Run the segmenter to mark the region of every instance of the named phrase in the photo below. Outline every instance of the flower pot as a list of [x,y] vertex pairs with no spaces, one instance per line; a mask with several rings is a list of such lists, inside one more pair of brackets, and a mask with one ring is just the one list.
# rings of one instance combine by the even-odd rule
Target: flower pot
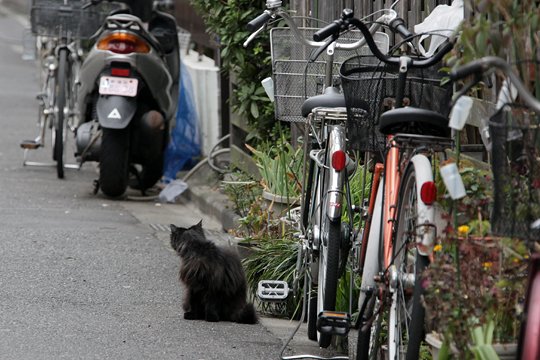
[[278,218],[284,215],[286,211],[295,206],[300,206],[300,197],[288,197],[271,193],[264,190],[262,196],[267,202],[268,207]]
[[[517,343],[503,344],[499,344],[497,343],[492,345],[500,360],[509,360],[516,359],[517,355]],[[438,334],[433,332],[426,335],[425,341],[431,346],[431,353],[434,360],[438,359],[439,353],[443,343],[441,336]],[[455,354],[458,352],[454,345],[451,345],[451,352]]]

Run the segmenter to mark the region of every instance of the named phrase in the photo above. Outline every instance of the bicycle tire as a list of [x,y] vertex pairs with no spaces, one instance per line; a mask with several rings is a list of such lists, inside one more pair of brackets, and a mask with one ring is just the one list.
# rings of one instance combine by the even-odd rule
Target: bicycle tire
[[526,321],[521,338],[521,360],[536,360],[540,358],[540,271],[536,271],[533,278],[532,278],[528,292],[526,315]]
[[68,69],[67,62],[68,49],[63,48],[59,50],[59,60],[57,74],[58,81],[56,91],[56,114],[54,128],[55,135],[53,149],[54,147],[54,160],[56,161],[57,177],[61,179],[64,178],[64,142],[65,138],[64,127],[64,120],[65,115],[64,110],[66,103],[66,94],[67,88],[66,83],[68,78],[67,73]]
[[309,340],[316,341],[318,340],[317,328],[316,324],[318,315],[317,308],[317,297],[312,294],[308,294],[308,306],[307,329],[307,335]]
[[[364,265],[362,271],[362,276],[361,289],[358,306],[361,309],[365,301],[371,300],[366,298],[366,292],[370,287],[374,292],[373,296],[378,296],[377,287],[374,278],[380,271],[381,266],[380,261],[380,242],[381,238],[380,233],[382,217],[383,183],[381,182],[378,187],[376,195],[375,205],[369,233]],[[353,360],[360,360],[373,359],[378,351],[377,340],[379,335],[381,318],[378,314],[374,320],[373,318],[376,298],[372,298],[372,303],[368,305],[360,321],[360,327],[358,333],[356,351],[356,358],[353,353]],[[363,330],[363,321],[372,320],[372,324]]]
[[[318,306],[318,314],[322,311],[335,311],[337,288],[339,272],[339,255],[341,240],[341,220],[332,221],[323,213],[324,219],[322,226],[323,228],[323,233],[327,233],[328,242],[326,246],[322,246],[319,255],[319,266]],[[330,345],[332,337],[330,334],[326,334],[318,333],[318,342],[320,347],[326,348]]]
[[[407,360],[418,359],[420,346],[424,338],[424,332],[425,310],[421,302],[423,291],[421,283],[421,274],[429,262],[428,258],[418,253],[415,247],[407,246],[416,241],[415,237],[418,221],[418,195],[416,183],[416,171],[413,163],[409,163],[401,183],[397,212],[397,219],[393,249],[393,264],[397,272],[397,279],[389,310],[389,317],[388,342],[389,356],[399,359],[403,358],[402,350],[406,349],[405,357]],[[410,296],[410,283],[407,290],[407,285],[401,280],[410,274],[414,274],[414,290]]]

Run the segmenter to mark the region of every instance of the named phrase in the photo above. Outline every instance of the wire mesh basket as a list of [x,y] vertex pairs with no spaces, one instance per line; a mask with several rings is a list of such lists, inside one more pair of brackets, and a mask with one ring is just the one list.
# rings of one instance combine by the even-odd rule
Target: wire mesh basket
[[[359,119],[350,123],[347,130],[350,147],[355,150],[364,151],[383,151],[386,145],[385,137],[379,131],[379,116],[385,111],[394,106],[398,80],[398,67],[381,64],[378,59],[371,55],[359,55],[345,60],[339,70],[349,119]],[[409,68],[403,102],[407,105],[435,111],[445,116],[449,115],[449,106],[452,90],[450,86],[440,86],[440,75],[433,69],[420,70]],[[367,116],[363,113],[367,109]]]
[[83,1],[45,0],[32,0],[30,17],[32,34],[49,37],[67,37],[73,39],[83,39],[90,38],[99,28],[107,16],[110,10],[110,6],[102,5],[92,7],[82,10]]
[[[323,93],[325,81],[327,55],[324,51],[315,62],[308,62],[310,56],[315,49],[297,40],[289,27],[285,28],[273,28],[270,33],[270,37],[274,86],[275,114],[277,120],[292,122],[306,122],[301,113],[301,106],[306,99]],[[352,55],[350,51],[336,50],[334,54],[334,65],[333,70],[334,84],[340,83],[338,70],[342,62]],[[388,48],[388,35],[377,32],[375,39],[381,50],[386,52]],[[356,41],[361,38],[361,33],[353,31],[339,38],[340,43]],[[299,28],[300,34],[306,39],[310,39],[319,28]],[[363,47],[355,52],[361,54],[369,51],[367,47]]]
[[494,196],[493,209],[491,217],[492,231],[495,235],[540,240],[540,116],[533,113],[522,107],[515,105],[507,105],[490,118],[489,126],[492,145],[491,161],[494,185]]

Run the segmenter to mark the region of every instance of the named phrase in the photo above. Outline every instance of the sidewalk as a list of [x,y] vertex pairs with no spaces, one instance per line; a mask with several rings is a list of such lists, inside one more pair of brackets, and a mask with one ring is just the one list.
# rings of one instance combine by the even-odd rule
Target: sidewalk
[[[234,213],[234,208],[232,202],[219,190],[220,182],[217,175],[210,167],[206,165],[197,170],[186,182],[188,183],[188,188],[181,196],[178,201],[191,203],[195,206],[204,214],[212,217],[222,224],[224,232],[237,227],[239,216]],[[289,345],[284,355],[299,354],[305,354],[329,357],[343,355],[334,350],[319,348],[316,342],[308,340],[307,335],[307,326],[305,322],[300,328]],[[285,319],[281,319],[266,317],[262,317],[261,322],[271,333],[285,343],[293,333],[299,322]],[[238,246],[233,237],[225,235],[230,246],[236,247],[241,255],[243,250]],[[355,331],[351,331],[352,335],[351,339],[356,339]],[[279,358],[277,354],[272,354],[269,358]]]
[[[185,193],[179,198],[177,204],[167,204],[153,203],[149,206],[149,202],[137,201],[123,201],[121,206],[138,220],[137,226],[144,226],[152,228],[156,237],[168,248],[169,238],[169,224],[173,223],[182,226],[187,226],[203,219],[207,236],[221,245],[236,246],[234,239],[226,231],[235,228],[238,222],[238,216],[234,212],[233,205],[227,197],[219,191],[220,182],[213,170],[206,166],[195,172],[187,182],[189,186]],[[305,325],[304,323],[286,351],[287,355],[304,353],[331,356],[333,352],[325,350],[320,350],[315,342],[307,340]],[[261,321],[264,326],[271,334],[285,343],[296,327],[298,323],[282,319],[266,318],[262,317]],[[22,24],[28,25],[28,14],[29,0],[0,0],[0,7],[8,7],[10,16],[19,17]],[[278,353],[267,354],[269,359],[278,359]],[[185,208],[191,206],[199,210],[197,211]]]

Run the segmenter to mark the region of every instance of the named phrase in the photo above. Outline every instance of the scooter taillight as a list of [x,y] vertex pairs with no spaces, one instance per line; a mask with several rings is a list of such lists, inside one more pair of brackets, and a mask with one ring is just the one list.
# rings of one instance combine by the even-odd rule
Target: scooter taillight
[[96,47],[101,50],[107,50],[116,53],[120,54],[141,53],[146,53],[150,52],[150,47],[147,42],[138,36],[130,33],[116,32],[110,34],[99,41]]
[[125,77],[129,77],[131,74],[131,72],[129,68],[122,68],[112,67],[111,70],[111,75],[116,76]]

